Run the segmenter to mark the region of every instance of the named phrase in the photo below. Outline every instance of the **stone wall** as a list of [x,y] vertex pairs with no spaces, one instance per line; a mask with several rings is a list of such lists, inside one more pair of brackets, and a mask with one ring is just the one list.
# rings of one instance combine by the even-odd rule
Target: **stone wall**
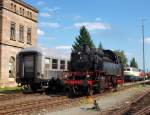
[[[16,46],[21,47],[31,47],[31,45],[27,44],[27,28],[31,28],[32,30],[31,29],[32,33],[32,39],[31,37],[32,43],[31,41],[32,45],[36,45],[37,41],[36,42],[37,34],[37,23],[32,21],[33,20],[30,20],[19,15],[13,13],[5,9],[3,9],[2,12],[2,36],[1,43],[3,43]],[[15,41],[11,40],[10,39],[10,26],[11,22],[17,23],[16,24],[16,38],[15,36],[16,40]],[[20,42],[19,41],[19,27],[20,25],[24,26],[24,43]]]
[[[3,87],[8,86],[14,86],[16,85],[15,78],[15,67],[14,70],[14,78],[10,78],[9,75],[9,64],[11,57],[13,57],[15,62],[16,62],[16,55],[21,49],[29,47],[35,46],[37,42],[37,16],[38,12],[33,10],[32,9],[30,5],[28,8],[27,4],[25,5],[19,3],[14,1],[21,1],[19,0],[1,0],[0,4],[3,6],[0,9],[0,87],[3,86]],[[16,25],[16,29],[15,40],[10,40],[10,28],[11,22],[14,22]],[[19,29],[20,25],[23,26],[24,26],[24,42],[20,42],[19,39]],[[32,33],[31,36],[32,36],[31,40],[31,44],[27,44],[27,28],[31,28]],[[11,6],[12,2],[15,6],[16,4],[16,12],[12,11]],[[24,9],[24,15],[20,14],[20,8]],[[32,16],[28,17],[27,12],[29,12],[33,15]],[[13,66],[16,67],[16,65]]]
[[[1,54],[1,60],[0,58],[1,62],[1,75],[0,86],[14,86],[16,85],[15,80],[15,73],[16,73],[14,70],[14,78],[9,78],[9,71],[8,69],[10,58],[13,57],[16,59],[16,54],[22,49],[20,48],[15,47],[4,45],[0,45],[1,51],[2,51]],[[14,66],[15,68],[16,66],[16,62]]]

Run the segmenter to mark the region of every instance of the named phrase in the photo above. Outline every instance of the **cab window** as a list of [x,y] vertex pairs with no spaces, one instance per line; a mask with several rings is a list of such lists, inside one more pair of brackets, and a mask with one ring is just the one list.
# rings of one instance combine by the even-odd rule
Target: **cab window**
[[52,69],[58,69],[58,60],[56,59],[52,59]]
[[49,58],[45,58],[45,68],[49,69],[50,67],[50,59]]
[[64,60],[60,60],[60,69],[63,69],[64,71],[65,67],[65,61]]

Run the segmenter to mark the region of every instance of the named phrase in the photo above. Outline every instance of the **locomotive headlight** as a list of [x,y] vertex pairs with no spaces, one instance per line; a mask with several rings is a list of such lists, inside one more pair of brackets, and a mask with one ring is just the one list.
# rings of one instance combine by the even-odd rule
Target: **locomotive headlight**
[[91,75],[86,75],[87,78],[91,77],[89,76]]
[[66,78],[69,76],[65,75],[63,76]]

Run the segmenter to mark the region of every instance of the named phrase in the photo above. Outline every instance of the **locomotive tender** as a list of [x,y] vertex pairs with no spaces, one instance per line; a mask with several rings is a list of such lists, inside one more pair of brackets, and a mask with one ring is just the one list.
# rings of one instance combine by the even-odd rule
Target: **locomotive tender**
[[[63,71],[67,71],[69,58],[63,55],[60,55],[60,53],[54,50],[55,51],[47,50],[47,52],[41,48],[26,48],[19,52],[16,59],[16,65],[17,71],[16,69],[17,74],[16,78],[16,82],[22,86],[27,88],[31,88],[33,90],[31,91],[36,91],[38,89],[47,88],[52,89],[56,89],[55,84],[56,85],[61,87],[60,84],[60,79],[59,79],[62,74]],[[53,85],[54,83],[55,85]]]
[[85,94],[92,94],[95,92],[100,92],[103,90],[110,88],[116,88],[119,83],[123,83],[123,67],[119,60],[117,56],[114,52],[110,50],[106,50],[93,48],[90,49],[87,44],[83,44],[81,51],[72,52],[69,67],[69,72],[66,72],[66,74],[64,74],[65,82],[66,86],[67,84],[69,94],[72,95],[76,95],[84,93]]

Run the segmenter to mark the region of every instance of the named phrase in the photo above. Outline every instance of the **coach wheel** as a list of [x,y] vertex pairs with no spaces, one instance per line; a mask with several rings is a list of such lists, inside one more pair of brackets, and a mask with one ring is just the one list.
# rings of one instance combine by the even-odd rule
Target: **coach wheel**
[[99,85],[98,83],[94,85],[93,88],[93,92],[96,93],[100,93],[101,92],[101,88],[100,83]]
[[67,96],[71,98],[76,96],[74,91],[73,87],[69,87],[67,92]]
[[89,87],[88,88],[88,95],[93,95],[93,89]]
[[27,85],[22,85],[21,88],[23,91],[26,91],[30,89],[31,88]]
[[31,84],[33,85],[30,85],[32,91],[34,92],[38,91],[36,90],[38,89],[36,84]]

